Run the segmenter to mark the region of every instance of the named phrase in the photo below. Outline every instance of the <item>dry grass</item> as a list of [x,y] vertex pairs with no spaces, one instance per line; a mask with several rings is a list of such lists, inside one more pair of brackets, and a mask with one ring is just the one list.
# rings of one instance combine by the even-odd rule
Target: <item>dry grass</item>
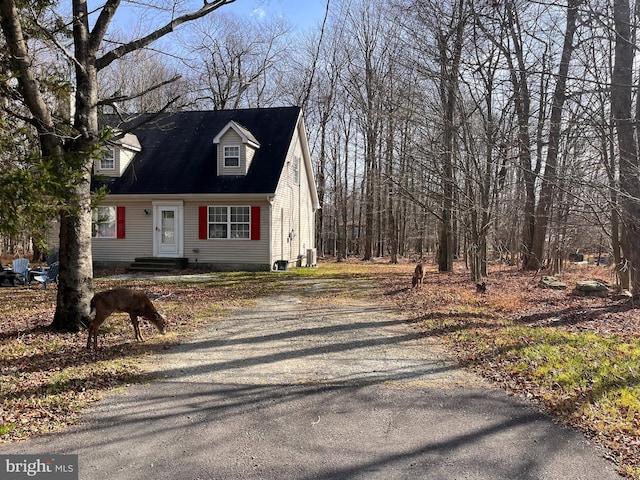
[[440,338],[451,345],[457,353],[460,362],[501,385],[508,391],[536,402],[543,411],[582,431],[611,449],[612,457],[622,474],[640,479],[640,334],[640,312],[628,301],[581,297],[570,294],[577,281],[588,279],[611,280],[611,272],[605,267],[571,265],[559,278],[568,285],[566,290],[550,290],[536,287],[540,276],[514,269],[495,268],[487,279],[487,294],[478,294],[462,269],[450,274],[439,274],[432,268],[421,290],[396,290],[395,300],[417,320],[415,324],[424,334]]
[[570,293],[577,281],[596,277],[610,282],[612,273],[604,267],[571,266],[560,278],[568,285],[567,291],[537,289],[538,275],[496,265],[487,280],[487,294],[478,294],[463,265],[457,265],[454,273],[437,273],[435,266],[430,265],[422,288],[411,289],[412,261],[393,266],[385,260],[370,262],[351,260],[343,263],[325,262],[313,269],[296,269],[285,272],[241,273],[219,273],[202,282],[165,279],[141,279],[115,280],[108,275],[118,272],[101,272],[95,280],[96,291],[125,285],[154,294],[156,307],[170,320],[170,335],[158,336],[153,327],[142,323],[147,343],[135,344],[131,327],[125,315],[111,317],[99,336],[101,348],[97,356],[85,350],[86,334],[60,334],[48,330],[54,312],[56,287],[44,291],[39,287],[0,288],[0,441],[11,441],[55,430],[75,419],[80,412],[106,390],[149,379],[141,367],[143,358],[166,349],[203,324],[218,321],[232,308],[261,296],[285,293],[313,298],[319,302],[337,302],[354,296],[371,298],[371,302],[392,303],[405,310],[413,325],[458,352],[459,361],[498,383],[512,393],[525,396],[540,404],[540,408],[582,431],[610,448],[622,474],[640,479],[640,316],[637,309],[625,302],[607,299],[575,297]]

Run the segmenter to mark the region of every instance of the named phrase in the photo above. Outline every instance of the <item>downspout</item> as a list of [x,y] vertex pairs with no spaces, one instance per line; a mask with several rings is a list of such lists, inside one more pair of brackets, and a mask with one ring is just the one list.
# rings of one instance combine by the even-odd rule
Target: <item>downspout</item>
[[299,258],[303,254],[302,249],[302,235],[301,212],[301,194],[302,176],[301,172],[303,165],[303,158],[301,157],[299,161],[298,198],[298,236],[297,234],[298,240],[298,253],[296,258]]
[[282,206],[281,208],[280,224],[281,228],[281,251],[280,260],[285,260],[284,253],[284,209]]
[[268,242],[269,240],[268,250],[269,268],[273,268],[274,263],[273,252],[273,247],[274,243],[273,238],[273,206],[274,196],[268,196],[267,199],[269,205],[268,214],[268,220],[269,230],[268,235],[269,237]]

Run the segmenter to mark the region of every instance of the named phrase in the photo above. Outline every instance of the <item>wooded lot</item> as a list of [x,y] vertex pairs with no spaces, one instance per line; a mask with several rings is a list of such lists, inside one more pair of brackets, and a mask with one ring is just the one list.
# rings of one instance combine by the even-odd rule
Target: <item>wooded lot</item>
[[506,0],[484,1],[458,0],[326,0],[326,16],[313,30],[301,32],[282,17],[244,19],[232,13],[233,0],[194,3],[165,0],[151,4],[108,0],[92,11],[86,1],[59,2],[0,0],[0,25],[2,32],[2,141],[0,229],[8,251],[32,239],[38,249],[46,248],[44,233],[51,217],[61,216],[60,284],[54,327],[75,330],[92,294],[90,170],[110,133],[98,128],[101,113],[131,114],[178,110],[243,108],[295,104],[304,108],[321,204],[318,219],[318,256],[414,258],[435,252],[439,271],[451,271],[455,258],[465,258],[474,281],[486,276],[489,260],[507,262],[532,271],[547,265],[557,272],[570,255],[586,255],[615,267],[621,288],[640,293],[640,277],[634,273],[640,262],[640,184],[636,118],[640,116],[635,59],[640,4],[626,0]]

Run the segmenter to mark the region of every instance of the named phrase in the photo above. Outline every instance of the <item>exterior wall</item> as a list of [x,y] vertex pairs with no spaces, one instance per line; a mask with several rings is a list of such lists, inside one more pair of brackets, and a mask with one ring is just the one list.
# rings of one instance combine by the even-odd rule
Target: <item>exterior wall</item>
[[[250,202],[238,200],[230,200],[218,199],[206,201],[193,201],[185,202],[184,209],[185,218],[184,239],[184,256],[188,257],[190,265],[195,266],[204,265],[224,270],[247,269],[247,264],[259,269],[266,269],[270,268],[269,257],[269,205],[265,197],[262,202]],[[198,211],[200,206],[260,206],[260,240],[240,239],[198,239],[199,226]],[[246,266],[242,268],[234,268],[240,265]]]
[[[265,198],[260,202],[255,201],[215,199],[187,200],[183,202],[184,222],[183,234],[184,254],[190,267],[217,270],[267,270],[271,267],[269,251],[269,204]],[[137,200],[118,201],[115,197],[108,198],[100,205],[107,206],[125,206],[125,238],[120,239],[110,238],[93,238],[93,262],[97,267],[118,266],[128,266],[138,257],[152,257],[154,229],[153,224],[153,204],[176,204],[176,198],[148,198]],[[199,239],[199,206],[260,206],[260,240],[238,239]],[[151,213],[145,215],[145,209]]]
[[[302,256],[302,265],[306,265],[306,258],[307,250],[315,247],[315,217],[311,194],[309,179],[313,179],[312,172],[307,171],[307,166],[303,156],[301,131],[296,129],[293,141],[288,153],[287,158],[272,207],[272,232],[273,238],[271,255],[274,262],[278,260],[287,260],[289,264],[296,264]],[[298,158],[299,182],[295,181],[295,158]]]
[[255,155],[256,150],[252,147],[247,145],[243,145],[240,150],[244,150],[246,157],[246,171],[248,172],[249,169],[251,165],[251,163]]
[[[125,206],[125,238],[120,239],[112,238],[92,238],[92,254],[94,263],[98,266],[114,265],[113,266],[127,265],[133,262],[136,257],[153,256],[153,226],[152,203],[150,199],[146,200],[119,202],[114,198],[107,197],[101,206]],[[150,214],[145,214],[146,209]]]
[[136,152],[127,149],[118,148],[116,151],[116,167],[119,172],[118,176],[122,175],[134,157]]

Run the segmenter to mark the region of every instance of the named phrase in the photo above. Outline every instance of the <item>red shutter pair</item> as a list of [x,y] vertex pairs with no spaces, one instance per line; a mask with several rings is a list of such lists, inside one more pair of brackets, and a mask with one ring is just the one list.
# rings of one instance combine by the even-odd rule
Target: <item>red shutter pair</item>
[[[251,209],[250,240],[260,240],[260,206],[252,206]],[[208,206],[199,206],[199,239],[208,239],[208,234],[207,230],[208,226]]]
[[[260,206],[251,206],[251,229],[250,236],[251,240],[260,240]],[[199,239],[208,239],[207,225],[208,221],[208,206],[199,206]],[[121,239],[125,238],[126,233],[125,228],[125,206],[118,206],[116,209],[116,221],[117,233],[116,238]]]

